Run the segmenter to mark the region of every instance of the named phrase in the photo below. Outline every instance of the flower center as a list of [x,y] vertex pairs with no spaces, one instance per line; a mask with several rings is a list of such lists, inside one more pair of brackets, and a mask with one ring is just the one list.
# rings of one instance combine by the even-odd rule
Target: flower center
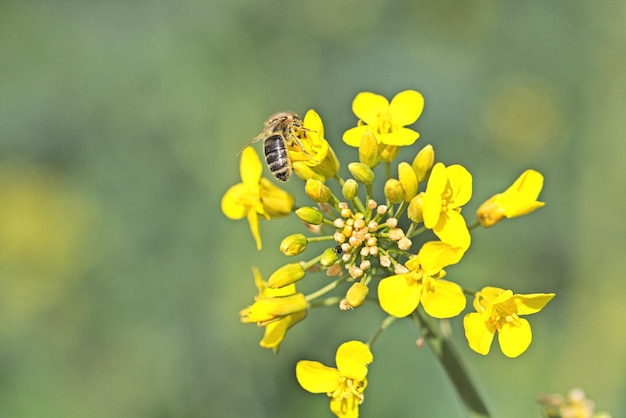
[[356,406],[361,404],[364,400],[365,381],[358,381],[358,382],[344,376],[340,376],[339,384],[336,390],[327,394],[336,401],[341,403],[341,411],[345,413],[350,410],[353,410]]
[[388,111],[384,113],[378,113],[377,118],[377,130],[379,134],[391,133],[393,130],[392,118]]

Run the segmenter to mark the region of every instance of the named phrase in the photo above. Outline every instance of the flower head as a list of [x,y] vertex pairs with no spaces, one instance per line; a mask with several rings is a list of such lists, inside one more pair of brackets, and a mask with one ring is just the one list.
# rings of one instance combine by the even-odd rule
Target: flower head
[[262,278],[258,269],[253,267],[255,283],[259,293],[255,298],[255,303],[247,307],[240,311],[240,318],[241,322],[248,323],[256,322],[261,326],[265,326],[265,334],[263,338],[260,342],[260,346],[264,348],[271,348],[274,352],[278,352],[280,344],[283,340],[288,329],[306,317],[306,309],[307,305],[306,301],[301,293],[296,293],[296,289],[295,284],[276,289],[268,288],[267,283]]
[[445,274],[444,267],[459,262],[465,251],[461,248],[453,247],[443,242],[432,241],[424,244],[417,255],[406,263],[409,272],[388,277],[381,280],[378,287],[379,302],[383,310],[396,317],[405,317],[414,311],[421,301],[426,312],[436,318],[449,318],[457,315],[465,308],[466,300],[462,290],[457,284],[441,279]]
[[343,136],[344,142],[353,147],[359,147],[362,138],[366,131],[373,132],[379,144],[395,146],[405,146],[412,145],[419,137],[419,133],[405,126],[413,124],[423,112],[424,102],[423,96],[419,92],[412,90],[407,90],[397,94],[390,103],[385,97],[369,92],[359,93],[355,98],[352,105],[353,112],[359,119],[358,126],[347,130]]
[[360,341],[349,341],[339,346],[336,355],[336,368],[329,367],[315,361],[303,360],[298,362],[296,368],[296,377],[301,386],[306,390],[312,393],[325,393],[331,398],[330,409],[337,417],[358,417],[358,409],[364,398],[364,391],[367,385],[366,375],[368,371],[367,367],[373,360],[373,356],[368,346]]
[[299,138],[298,146],[292,146],[289,150],[289,155],[293,162],[295,173],[305,180],[314,176],[319,176],[325,179],[331,178],[336,175],[340,165],[338,160],[333,150],[324,137],[324,128],[323,123],[320,117],[314,110],[310,109],[305,115],[303,122],[304,127]]
[[505,192],[494,195],[480,206],[477,211],[477,217],[482,226],[486,228],[494,225],[504,218],[511,218],[527,214],[543,206],[546,203],[537,201],[543,185],[543,177],[539,172],[530,169],[523,172],[513,184]]
[[508,357],[513,358],[518,356],[526,350],[532,341],[531,327],[528,321],[520,316],[538,312],[554,297],[554,293],[546,294],[540,293],[523,295],[523,294],[516,295],[510,290],[506,290],[494,287],[486,287],[476,294],[473,304],[477,312],[467,314],[464,319],[465,332],[470,348],[479,353],[484,355],[488,354],[494,335],[498,332],[498,339],[501,350]]
[[464,219],[460,213],[461,207],[470,200],[472,193],[472,176],[462,165],[452,165],[447,167],[442,163],[437,163],[432,169],[425,193],[421,196],[423,218],[425,227],[432,230],[441,240],[455,246],[467,249],[470,244],[470,236]]
[[247,217],[252,234],[256,242],[258,251],[262,248],[259,226],[259,215],[266,219],[285,216],[290,213],[294,204],[294,198],[287,192],[281,189],[268,180],[262,177],[262,167],[260,159],[252,147],[243,149],[240,165],[240,171],[242,182],[229,188],[222,198],[221,207],[224,214],[231,219],[240,219]]

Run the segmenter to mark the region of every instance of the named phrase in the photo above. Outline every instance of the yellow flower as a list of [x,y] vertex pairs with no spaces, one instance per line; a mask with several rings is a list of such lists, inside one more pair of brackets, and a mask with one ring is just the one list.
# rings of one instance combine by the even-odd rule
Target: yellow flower
[[525,171],[520,176],[505,192],[494,195],[480,206],[477,211],[477,217],[481,225],[486,228],[491,227],[504,218],[511,218],[527,214],[543,206],[546,203],[537,201],[543,185],[543,177],[539,172],[530,169]]
[[258,269],[253,268],[256,286],[260,292],[255,298],[255,303],[247,307],[240,311],[240,320],[244,323],[250,323],[255,322],[261,326],[265,326],[265,334],[263,338],[260,342],[260,346],[264,348],[271,348],[274,352],[278,352],[280,344],[283,340],[288,329],[306,317],[306,308],[307,304],[303,294],[296,292],[295,283],[278,289],[272,289],[267,287],[267,283],[262,278]]
[[373,356],[368,346],[360,341],[348,341],[339,347],[336,354],[336,368],[329,367],[315,361],[303,360],[298,362],[296,368],[296,377],[301,386],[306,390],[312,393],[325,393],[331,398],[330,409],[336,416],[345,418],[358,417],[358,409],[364,398],[364,391],[367,385],[366,375],[368,371],[367,367],[373,360]]
[[294,198],[287,192],[279,188],[268,180],[262,177],[262,167],[260,159],[252,147],[243,149],[240,165],[240,171],[242,182],[229,188],[222,198],[221,205],[222,211],[228,218],[238,220],[246,216],[259,251],[262,247],[259,226],[259,215],[267,219],[289,215],[294,204]]
[[495,333],[498,332],[498,339],[501,350],[508,357],[513,358],[518,356],[526,350],[532,341],[531,327],[527,320],[519,317],[538,312],[554,297],[554,293],[546,294],[541,293],[516,295],[510,290],[506,290],[494,287],[486,287],[476,294],[473,305],[477,312],[467,314],[464,319],[465,334],[471,349],[483,355],[488,354]]
[[424,103],[423,97],[419,92],[412,90],[407,90],[397,94],[390,103],[385,97],[369,92],[361,92],[355,98],[352,105],[353,112],[359,119],[358,126],[347,130],[342,137],[345,143],[358,148],[366,131],[373,132],[379,144],[395,146],[407,146],[413,144],[419,137],[419,133],[404,126],[412,124],[417,120],[423,111]]
[[379,302],[383,310],[396,317],[404,317],[412,313],[422,301],[425,312],[436,318],[449,318],[457,315],[465,308],[466,300],[461,287],[454,283],[441,279],[445,274],[444,267],[460,262],[465,250],[439,241],[432,241],[424,244],[417,255],[406,263],[409,272],[388,277],[381,280],[378,286],[378,292]]
[[453,246],[468,249],[471,239],[464,219],[460,213],[461,207],[470,200],[472,193],[472,176],[462,165],[452,165],[447,167],[442,163],[438,163],[433,167],[428,181],[426,190],[421,199],[424,223],[425,227],[432,230],[441,240]]
[[[289,155],[293,162],[296,175],[305,172],[313,172],[302,180],[307,180],[312,175],[317,175],[326,178],[332,178],[337,174],[340,164],[333,150],[324,138],[324,127],[321,118],[314,110],[310,109],[305,115],[303,122],[304,128],[299,139],[300,144],[304,149],[297,146],[289,148]],[[300,167],[303,165],[307,167]]]

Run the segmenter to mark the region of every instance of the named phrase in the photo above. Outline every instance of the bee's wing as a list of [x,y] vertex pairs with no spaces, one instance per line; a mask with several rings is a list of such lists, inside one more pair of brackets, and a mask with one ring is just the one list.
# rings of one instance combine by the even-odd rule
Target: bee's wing
[[265,140],[269,135],[267,131],[268,130],[264,130],[261,132],[251,140],[248,144],[244,145],[241,149],[237,154],[238,156],[242,153],[244,149],[256,142],[260,141],[261,140]]

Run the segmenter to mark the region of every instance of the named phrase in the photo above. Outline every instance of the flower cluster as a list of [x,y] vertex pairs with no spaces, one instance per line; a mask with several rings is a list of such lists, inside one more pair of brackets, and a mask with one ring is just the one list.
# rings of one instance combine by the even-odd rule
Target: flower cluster
[[[445,269],[460,262],[470,246],[472,231],[480,227],[489,228],[502,220],[528,214],[545,204],[537,200],[543,185],[543,176],[535,170],[526,170],[506,191],[494,195],[479,206],[474,220],[468,224],[461,210],[472,198],[472,174],[462,165],[437,162],[432,145],[423,146],[411,161],[396,161],[400,148],[412,146],[420,135],[408,126],[418,121],[424,106],[424,99],[418,91],[408,90],[398,94],[389,102],[385,97],[369,92],[358,93],[351,108],[358,119],[357,126],[344,131],[343,142],[358,149],[358,160],[346,165],[350,176],[346,180],[339,175],[340,163],[325,136],[321,117],[313,110],[308,111],[301,126],[284,139],[293,172],[304,182],[305,193],[313,202],[294,207],[294,197],[262,176],[260,160],[252,147],[243,151],[241,166],[242,183],[229,188],[222,200],[222,211],[232,220],[247,217],[257,246],[261,250],[259,222],[294,213],[305,225],[306,230],[289,235],[280,243],[280,251],[289,258],[317,250],[316,255],[302,261],[287,263],[276,269],[265,282],[259,271],[254,269],[255,282],[259,292],[252,305],[240,311],[240,321],[266,327],[261,346],[277,352],[289,328],[302,321],[310,309],[334,305],[342,310],[356,309],[367,301],[377,303],[390,319],[410,317],[416,320],[421,312],[434,319],[452,318],[460,315],[466,308],[468,298],[472,299],[475,312],[466,313],[463,320],[468,345],[475,352],[486,355],[496,334],[502,353],[508,357],[516,357],[526,351],[533,339],[529,322],[521,316],[539,312],[553,297],[554,293],[516,294],[512,290],[489,286],[476,290],[467,288],[448,277]],[[373,360],[371,347],[383,326],[369,342],[351,341],[342,344],[337,351],[337,369],[311,361],[300,361],[296,368],[297,379],[303,388],[313,393],[326,393],[331,399],[331,411],[339,417],[356,417],[367,385],[367,367]],[[322,287],[305,294],[296,291],[296,283],[321,270],[328,278]]]

